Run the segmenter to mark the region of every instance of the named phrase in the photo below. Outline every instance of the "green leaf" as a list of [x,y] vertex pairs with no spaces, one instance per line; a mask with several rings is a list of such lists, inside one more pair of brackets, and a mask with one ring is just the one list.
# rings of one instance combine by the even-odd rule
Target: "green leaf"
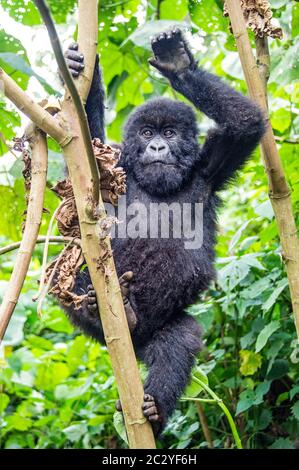
[[298,59],[299,51],[299,42],[298,37],[294,44],[286,49],[282,48],[271,56],[271,71],[269,83],[276,83],[282,86],[286,85],[294,81],[299,79],[299,63]]
[[14,415],[9,416],[6,418],[7,424],[10,429],[13,429],[21,431],[25,431],[31,428],[31,427],[33,423],[31,419],[24,417],[23,417],[16,413],[12,414]]
[[185,390],[184,395],[187,397],[193,398],[198,396],[203,390],[202,386],[195,381],[194,378],[199,380],[208,385],[208,378],[207,376],[198,365],[196,368],[192,370],[191,377],[191,381]]
[[271,449],[294,449],[294,445],[290,439],[288,438],[279,438],[268,448]]
[[292,412],[295,418],[299,421],[299,401],[298,401],[293,405],[292,410]]
[[228,26],[228,19],[223,16],[223,11],[221,7],[213,0],[207,0],[199,2],[196,0],[189,0],[189,10],[191,19],[199,28],[208,33],[214,33],[218,31],[223,31],[227,30]]
[[121,438],[122,440],[128,444],[128,440],[126,431],[124,419],[123,414],[124,413],[116,411],[114,414],[113,419],[114,426],[118,434]]
[[85,378],[84,377],[75,380],[71,383],[58,385],[55,389],[55,397],[57,400],[61,400],[76,399],[80,397],[90,390],[93,381],[93,377]]
[[69,373],[69,369],[65,363],[59,362],[49,362],[45,364],[40,364],[37,368],[37,374],[35,382],[36,387],[40,390],[52,390],[60,383],[68,377]]
[[283,133],[288,129],[290,128],[291,124],[292,124],[290,111],[287,109],[280,109],[270,114],[272,115],[271,116],[271,118],[270,118],[272,126],[272,127],[281,133]]
[[269,219],[267,220],[272,220],[274,217],[274,213],[270,200],[268,199],[254,208],[255,213],[260,216]]
[[13,71],[17,71],[24,75],[28,77],[35,77],[41,84],[49,94],[56,94],[60,95],[60,93],[47,83],[45,79],[33,71],[33,69],[26,63],[22,57],[16,54],[8,52],[0,53],[0,63],[4,69],[8,73],[12,73]]
[[230,254],[234,251],[233,250],[239,241],[243,233],[249,224],[252,220],[253,219],[248,219],[250,220],[245,221],[237,231],[231,240],[230,244],[229,245],[229,252]]
[[2,414],[4,410],[5,410],[8,405],[10,400],[8,395],[4,393],[0,393],[0,414]]
[[88,430],[86,422],[83,422],[83,421],[78,424],[71,425],[64,429],[62,431],[71,442],[77,442],[86,434]]
[[293,385],[293,386],[290,392],[290,397],[291,401],[298,393],[299,395],[299,385]]
[[266,312],[271,309],[274,304],[279,296],[288,285],[288,280],[289,279],[285,278],[279,281],[273,290],[272,294],[269,297],[265,302],[262,307],[263,311]]
[[269,426],[273,419],[271,411],[268,409],[263,409],[260,416],[259,417],[257,425],[258,429],[259,430],[263,430],[267,428]]
[[240,60],[239,54],[236,52],[229,52],[222,61],[221,65],[224,72],[228,75],[234,78],[242,80],[244,79],[244,76]]
[[267,375],[267,379],[272,380],[274,380],[280,378],[284,376],[288,373],[289,369],[289,362],[285,359],[277,359],[274,363],[271,369]]
[[240,370],[241,374],[247,376],[252,375],[261,367],[262,361],[262,356],[252,351],[246,350],[240,350],[241,363]]
[[299,35],[299,6],[298,2],[293,2],[292,9],[292,36],[295,37]]
[[256,352],[260,352],[267,343],[271,335],[280,328],[280,322],[278,321],[273,321],[271,322],[265,326],[259,334],[256,341],[255,350]]
[[188,13],[188,1],[184,0],[180,0],[175,2],[172,1],[174,0],[163,0],[160,6],[160,10],[161,18],[165,18],[173,20],[180,20],[185,17]]
[[255,399],[254,404],[257,405],[263,402],[263,398],[265,394],[269,391],[271,383],[270,381],[265,381],[263,382],[259,383],[255,390]]
[[[16,0],[12,1],[8,0],[2,0],[1,5],[10,15],[13,18],[18,22],[29,26],[42,24],[42,20],[38,11],[33,1]],[[74,8],[77,3],[75,0],[65,0],[62,2],[59,0],[48,0],[48,4],[49,6],[55,22],[58,23],[65,23],[67,19],[67,15],[73,12]]]
[[27,445],[25,437],[19,434],[11,434],[8,438],[5,443],[5,449],[21,449],[25,447]]
[[255,396],[253,391],[251,390],[244,390],[240,395],[239,402],[238,400],[236,411],[236,416],[252,407],[254,404]]
[[188,23],[180,21],[170,20],[158,20],[154,21],[147,21],[126,38],[122,44],[123,47],[128,41],[132,41],[136,45],[142,47],[146,49],[151,50],[151,38],[156,35],[165,31],[171,29],[175,27],[179,27],[183,30],[190,27]]

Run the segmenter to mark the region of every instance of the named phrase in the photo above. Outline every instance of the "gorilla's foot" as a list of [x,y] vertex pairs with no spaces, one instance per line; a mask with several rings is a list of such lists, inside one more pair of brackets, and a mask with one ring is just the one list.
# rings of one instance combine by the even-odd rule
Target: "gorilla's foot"
[[[119,282],[122,296],[126,315],[130,332],[132,333],[136,326],[137,320],[136,315],[133,309],[129,300],[129,294],[130,282],[133,277],[133,271],[127,271],[119,278]],[[98,306],[96,297],[96,293],[92,284],[87,286],[88,299],[87,304],[88,310],[92,316],[98,315]]]
[[[153,430],[155,437],[159,434],[162,428],[163,420],[162,413],[159,413],[154,397],[148,394],[144,394],[144,401],[142,406],[142,410],[144,415],[152,425]],[[115,406],[117,411],[122,412],[122,408],[120,400],[116,400]]]

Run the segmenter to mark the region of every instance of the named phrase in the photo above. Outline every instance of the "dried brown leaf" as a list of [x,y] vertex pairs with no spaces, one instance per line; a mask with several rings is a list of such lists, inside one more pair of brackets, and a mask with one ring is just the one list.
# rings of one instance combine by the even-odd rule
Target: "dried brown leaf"
[[[281,39],[283,35],[282,30],[277,20],[278,19],[273,18],[270,2],[267,0],[240,0],[240,2],[247,28],[249,28],[253,31],[256,36],[260,37],[269,36],[273,38],[277,38]],[[226,3],[224,5],[224,16],[229,16],[228,13]]]

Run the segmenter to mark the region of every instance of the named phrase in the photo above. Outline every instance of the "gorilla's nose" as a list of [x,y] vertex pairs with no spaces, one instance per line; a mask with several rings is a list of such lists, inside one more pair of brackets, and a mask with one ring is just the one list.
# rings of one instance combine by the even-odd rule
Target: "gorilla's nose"
[[148,147],[155,153],[164,153],[167,147],[166,146],[164,143],[153,143]]
[[149,144],[149,150],[152,155],[161,156],[165,155],[167,153],[168,149],[167,145],[166,144],[160,137],[156,136]]

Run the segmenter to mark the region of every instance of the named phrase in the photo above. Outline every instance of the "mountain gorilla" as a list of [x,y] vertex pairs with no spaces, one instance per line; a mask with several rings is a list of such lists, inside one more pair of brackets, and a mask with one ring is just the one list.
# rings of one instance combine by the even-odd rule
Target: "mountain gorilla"
[[[173,88],[187,98],[197,108],[215,121],[216,125],[209,133],[203,146],[198,144],[198,132],[195,114],[191,107],[182,102],[161,98],[151,99],[133,111],[125,125],[120,166],[124,167],[127,175],[126,205],[139,201],[148,208],[151,203],[203,204],[203,240],[200,247],[186,249],[183,238],[114,238],[112,242],[117,271],[119,275],[129,325],[137,357],[147,365],[149,372],[145,383],[144,414],[154,426],[155,431],[160,431],[175,408],[176,402],[186,387],[195,358],[201,346],[201,331],[195,319],[184,313],[184,309],[195,301],[215,277],[214,256],[216,212],[220,200],[217,194],[243,165],[258,143],[264,131],[263,114],[254,103],[232,89],[215,76],[198,67],[180,30],[176,29],[156,36],[152,42],[153,57],[148,61],[169,80]],[[88,299],[78,311],[71,307],[66,310],[72,322],[86,333],[100,342],[105,342],[95,296],[87,268],[78,274],[74,290],[77,294],[88,293]],[[86,107],[92,137],[98,137],[104,142],[104,95],[101,80],[101,72],[97,60],[94,76]],[[84,58],[78,51],[78,47],[75,43],[66,52],[67,64],[75,78],[84,67]]]

